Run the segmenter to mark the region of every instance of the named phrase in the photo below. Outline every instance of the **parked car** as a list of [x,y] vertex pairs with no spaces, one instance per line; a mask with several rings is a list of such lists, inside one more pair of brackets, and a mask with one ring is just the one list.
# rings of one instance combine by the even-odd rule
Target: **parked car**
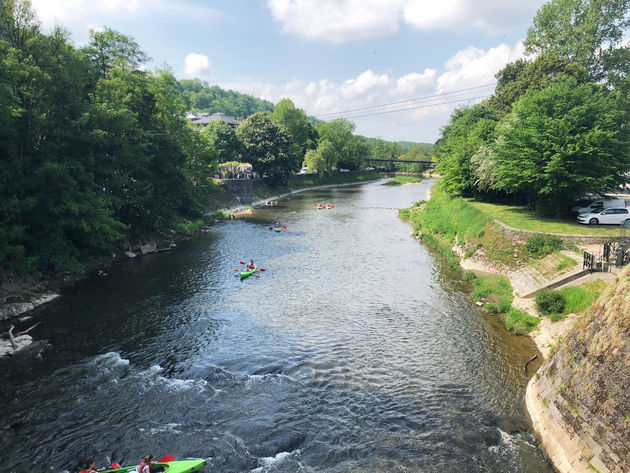
[[578,215],[577,220],[579,223],[592,225],[603,224],[614,224],[618,225],[629,219],[630,221],[630,213],[629,209],[624,207],[625,208],[610,208],[602,210],[598,212],[584,213]]
[[301,167],[300,174],[307,174],[308,172],[308,167],[303,167],[302,169]]
[[604,209],[611,208],[622,208],[627,206],[625,200],[619,199],[601,199],[601,198],[593,201],[587,206],[576,209],[579,214],[584,213],[598,213]]

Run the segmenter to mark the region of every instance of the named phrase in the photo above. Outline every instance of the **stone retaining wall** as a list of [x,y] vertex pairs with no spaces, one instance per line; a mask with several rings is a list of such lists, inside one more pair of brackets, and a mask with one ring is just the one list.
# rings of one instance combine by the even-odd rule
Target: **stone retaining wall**
[[498,220],[494,221],[503,228],[507,237],[523,241],[534,235],[540,234],[551,235],[561,239],[565,241],[569,241],[578,244],[602,244],[617,239],[613,236],[596,235],[561,234],[557,233],[540,232],[513,228]]

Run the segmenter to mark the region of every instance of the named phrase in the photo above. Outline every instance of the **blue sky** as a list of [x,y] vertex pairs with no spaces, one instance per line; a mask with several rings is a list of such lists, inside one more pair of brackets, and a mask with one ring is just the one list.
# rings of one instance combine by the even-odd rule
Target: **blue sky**
[[197,77],[220,86],[276,102],[286,96],[310,115],[332,119],[334,112],[349,118],[348,110],[438,95],[423,108],[417,108],[422,102],[407,102],[413,110],[352,118],[359,134],[391,140],[434,142],[454,107],[479,101],[478,97],[491,92],[491,88],[478,89],[465,94],[440,96],[445,93],[493,83],[495,74],[507,63],[523,56],[522,42],[537,10],[545,2],[541,0],[232,0],[225,1],[174,0],[31,0],[45,32],[57,24],[67,29],[76,45],[86,44],[89,29],[111,28],[132,37],[153,60],[146,67],[155,68],[167,64],[178,79]]

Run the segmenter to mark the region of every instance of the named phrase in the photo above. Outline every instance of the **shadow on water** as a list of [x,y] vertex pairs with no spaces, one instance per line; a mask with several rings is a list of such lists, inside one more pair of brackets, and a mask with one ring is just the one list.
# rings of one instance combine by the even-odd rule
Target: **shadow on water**
[[[207,471],[295,472],[299,471],[552,472],[530,431],[523,407],[523,393],[527,379],[522,366],[536,350],[529,339],[508,334],[495,318],[478,314],[467,293],[467,284],[440,259],[408,236],[410,228],[398,219],[396,210],[424,198],[429,184],[393,187],[375,185],[301,193],[277,206],[257,210],[245,218],[221,224],[183,244],[175,252],[144,258],[113,268],[106,277],[85,281],[64,291],[64,296],[35,311],[33,319],[42,321],[39,345],[15,357],[0,361],[2,371],[0,447],[11,454],[2,459],[7,471],[27,471],[45,464],[55,471],[74,471],[78,461],[94,455],[102,465],[108,459],[135,465],[145,453],[208,458]],[[241,281],[233,271],[251,257],[267,271]],[[269,223],[277,220],[289,228],[285,233],[268,231]],[[314,201],[332,202],[334,210],[314,210]]]

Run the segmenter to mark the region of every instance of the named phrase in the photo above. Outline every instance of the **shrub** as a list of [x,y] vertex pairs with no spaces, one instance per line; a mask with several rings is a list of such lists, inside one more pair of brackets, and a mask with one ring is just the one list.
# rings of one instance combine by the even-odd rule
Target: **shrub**
[[563,248],[563,241],[559,238],[548,235],[537,234],[529,237],[525,246],[527,250],[533,257],[540,257],[550,254]]
[[536,306],[539,312],[545,315],[556,314],[562,314],[566,305],[566,298],[564,294],[557,291],[547,290],[541,290],[536,296]]
[[500,300],[497,307],[498,311],[498,313],[507,313],[511,308],[511,304],[509,301],[505,300]]
[[468,271],[463,275],[463,279],[467,281],[475,280],[477,278],[476,274],[472,271]]
[[496,304],[489,302],[491,303],[486,303],[483,307],[483,309],[487,312],[494,314],[497,314],[498,312],[498,308]]

